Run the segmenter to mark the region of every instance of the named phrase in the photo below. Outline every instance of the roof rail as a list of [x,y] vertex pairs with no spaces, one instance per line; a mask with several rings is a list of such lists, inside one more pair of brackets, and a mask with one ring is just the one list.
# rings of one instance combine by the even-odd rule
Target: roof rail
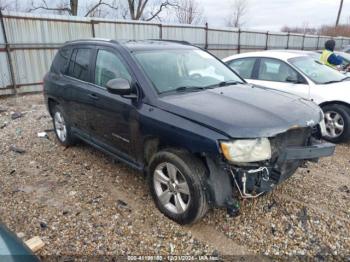
[[118,42],[112,39],[104,38],[82,38],[84,39],[79,39],[67,41],[64,43],[73,43],[77,42],[92,41],[97,41],[112,42]]
[[186,45],[192,45],[190,42],[181,40],[171,40],[155,39],[150,39],[148,40],[157,41],[168,42],[172,43],[176,43]]

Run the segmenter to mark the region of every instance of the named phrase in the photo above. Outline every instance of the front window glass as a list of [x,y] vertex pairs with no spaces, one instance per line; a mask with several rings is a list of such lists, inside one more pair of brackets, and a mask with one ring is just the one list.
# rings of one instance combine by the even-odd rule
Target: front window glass
[[99,50],[98,53],[96,61],[95,74],[95,84],[99,85],[100,86],[105,87],[107,82],[112,79],[119,78],[123,78],[131,82],[131,77],[123,63],[120,58],[113,53],[103,50]]
[[282,61],[276,59],[266,58],[261,58],[261,60],[259,70],[259,75],[258,79],[261,80],[269,81],[288,82],[297,81],[298,79],[298,73],[288,65]]
[[324,84],[343,81],[342,80],[346,77],[345,76],[336,70],[333,69],[325,65],[324,65],[320,62],[314,60],[313,58],[304,56],[306,57],[298,57],[290,59],[288,61],[297,68],[301,71],[307,76],[314,82],[317,84]]
[[233,69],[240,74],[240,76],[246,79],[251,79],[254,66],[256,59],[257,58],[242,58],[244,59],[239,59],[228,62],[228,65]]
[[242,82],[242,80],[226,66],[208,53],[198,49],[182,49],[178,50],[167,50],[145,51],[140,51],[135,53],[136,60],[138,61],[148,77],[155,87],[158,93],[162,93],[189,88],[208,88],[225,83],[231,83]]

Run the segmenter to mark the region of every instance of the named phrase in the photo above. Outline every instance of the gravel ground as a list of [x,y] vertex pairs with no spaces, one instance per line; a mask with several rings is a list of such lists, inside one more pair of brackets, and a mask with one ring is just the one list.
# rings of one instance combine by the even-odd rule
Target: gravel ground
[[[318,163],[310,163],[274,191],[255,200],[242,201],[241,216],[234,218],[227,217],[225,210],[213,210],[201,221],[197,225],[181,227],[163,216],[156,208],[149,194],[145,179],[142,174],[138,173],[121,163],[115,163],[106,155],[82,143],[68,149],[59,145],[52,131],[52,123],[44,105],[42,95],[29,95],[16,98],[0,99],[0,219],[12,230],[26,240],[34,236],[40,236],[46,245],[37,254],[41,256],[54,255],[171,255],[219,255],[229,259],[235,256],[271,256],[275,257],[288,256],[295,258],[302,256],[317,257],[320,261],[332,258],[336,260],[350,259],[350,144],[338,145],[334,157],[323,159]],[[47,130],[48,138],[39,138],[37,133]],[[22,112],[22,116],[15,113]]]

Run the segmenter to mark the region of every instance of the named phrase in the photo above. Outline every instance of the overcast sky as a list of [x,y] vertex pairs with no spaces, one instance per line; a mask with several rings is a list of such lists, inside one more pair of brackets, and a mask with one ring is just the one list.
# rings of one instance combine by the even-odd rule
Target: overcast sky
[[[319,26],[325,24],[334,24],[336,19],[337,13],[339,6],[340,0],[247,0],[248,9],[248,13],[245,17],[245,23],[244,27],[267,30],[280,30],[284,25],[293,26],[301,26],[307,22],[310,26]],[[225,18],[228,14],[232,0],[200,0],[205,9],[205,14],[209,23],[216,26],[221,26],[225,25]],[[350,17],[350,0],[344,0],[343,13],[342,11],[341,22],[347,22]]]
[[[315,27],[326,24],[334,26],[339,6],[340,0],[247,0],[248,12],[244,18],[245,23],[244,27],[264,30],[279,31],[285,25],[292,26],[301,26],[306,23],[311,27]],[[226,25],[227,17],[230,11],[230,7],[235,0],[196,0],[203,6],[206,18],[210,26],[216,26],[221,27]],[[344,4],[341,19],[341,23],[350,22],[350,0],[344,0]],[[81,8],[87,5],[98,1],[97,0],[79,0]],[[30,5],[31,0],[16,0],[22,7]],[[61,0],[47,0],[50,6]],[[15,0],[4,0],[14,3]],[[165,12],[162,16],[168,16]],[[37,2],[41,0],[34,0]]]

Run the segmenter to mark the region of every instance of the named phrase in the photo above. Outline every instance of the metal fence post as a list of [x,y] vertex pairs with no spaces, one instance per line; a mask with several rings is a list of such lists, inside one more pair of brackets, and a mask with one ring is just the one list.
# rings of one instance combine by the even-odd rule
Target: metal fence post
[[95,24],[94,20],[91,20],[91,23],[92,37],[96,38],[95,37],[95,29],[94,22]]
[[237,53],[240,54],[240,53],[241,49],[240,51],[241,47],[240,40],[241,34],[241,30],[239,27],[238,32],[238,42],[237,49]]
[[159,39],[162,40],[163,36],[163,29],[162,31],[163,26],[161,22],[159,25]]
[[9,69],[11,77],[12,85],[14,92],[14,93],[17,97],[17,88],[16,81],[15,77],[13,64],[10,52],[11,52],[10,45],[9,45],[6,33],[3,16],[1,9],[0,11],[0,19],[1,29],[4,37],[5,47],[7,57],[8,61]]
[[302,40],[302,45],[301,50],[304,50],[305,40],[305,35],[304,33]]
[[206,21],[205,26],[205,44],[204,49],[207,50],[208,48],[208,24]]
[[319,49],[320,35],[318,35],[317,42],[316,50],[317,49]]
[[286,49],[289,49],[289,44],[290,36],[290,32],[288,32],[287,37],[287,44]]
[[269,31],[266,32],[266,37],[265,50],[268,50],[268,45],[269,35]]

